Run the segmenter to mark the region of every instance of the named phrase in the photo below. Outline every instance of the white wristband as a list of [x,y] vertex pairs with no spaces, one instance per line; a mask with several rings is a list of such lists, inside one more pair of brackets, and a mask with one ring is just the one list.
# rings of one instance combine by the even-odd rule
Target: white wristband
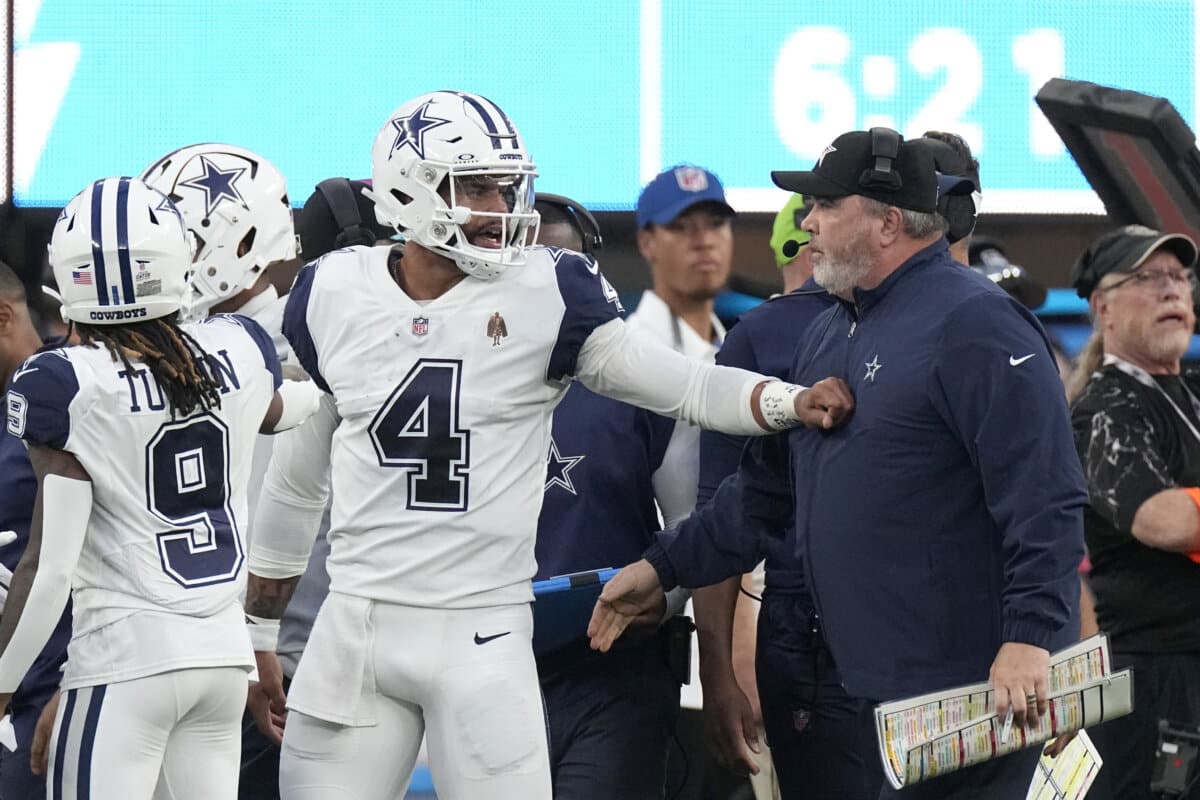
[[246,613],[245,618],[252,646],[255,651],[275,652],[277,647],[281,620],[259,617]]
[[788,383],[776,380],[767,383],[763,388],[759,397],[759,408],[762,415],[771,430],[780,431],[795,427],[800,421],[795,410],[795,396],[808,387]]
[[274,427],[275,432],[282,432],[298,426],[310,417],[319,407],[323,392],[311,381],[284,380],[276,391],[282,401],[282,408],[279,420]]

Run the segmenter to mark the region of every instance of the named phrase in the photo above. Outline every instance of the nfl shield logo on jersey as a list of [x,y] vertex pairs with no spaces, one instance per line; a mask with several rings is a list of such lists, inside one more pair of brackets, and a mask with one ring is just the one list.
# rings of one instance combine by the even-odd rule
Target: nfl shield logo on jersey
[[422,316],[420,317],[414,317],[412,323],[412,333],[416,336],[423,336],[427,334],[429,330],[429,319]]
[[692,166],[685,166],[676,169],[674,173],[679,187],[682,191],[697,192],[706,190],[708,187],[707,173],[702,169]]

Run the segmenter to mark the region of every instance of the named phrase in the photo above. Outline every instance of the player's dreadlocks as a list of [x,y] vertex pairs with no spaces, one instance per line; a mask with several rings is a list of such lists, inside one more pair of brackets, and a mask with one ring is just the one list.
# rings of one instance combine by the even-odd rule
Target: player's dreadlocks
[[131,358],[143,362],[165,393],[174,416],[186,416],[198,409],[207,409],[220,406],[219,390],[222,385],[212,366],[212,358],[188,333],[176,325],[177,314],[166,317],[126,324],[99,326],[80,323],[75,325],[82,344],[96,346],[103,344],[112,355],[114,361],[120,361],[132,372]]

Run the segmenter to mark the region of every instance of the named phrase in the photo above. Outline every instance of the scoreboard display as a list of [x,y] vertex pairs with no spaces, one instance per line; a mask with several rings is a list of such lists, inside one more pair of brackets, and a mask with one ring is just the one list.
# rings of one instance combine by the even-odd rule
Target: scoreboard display
[[641,185],[660,169],[681,162],[697,162],[717,172],[740,210],[775,210],[783,200],[768,178],[772,169],[807,169],[831,139],[847,130],[888,124],[910,137],[935,128],[965,136],[981,161],[985,212],[1099,212],[1102,206],[1032,99],[1038,88],[1052,77],[1068,77],[1167,97],[1193,126],[1197,107],[1196,7],[1186,0],[896,0],[846,0],[824,4],[777,0],[616,0],[584,6],[552,0],[342,0],[169,0],[14,0],[13,190],[19,205],[58,206],[94,177],[137,173],[170,149],[195,142],[224,141],[260,151],[284,171],[297,203],[325,176],[368,177],[371,142],[393,108],[418,93],[447,87],[478,92],[497,102],[520,127],[540,171],[539,185],[601,209],[632,209]]

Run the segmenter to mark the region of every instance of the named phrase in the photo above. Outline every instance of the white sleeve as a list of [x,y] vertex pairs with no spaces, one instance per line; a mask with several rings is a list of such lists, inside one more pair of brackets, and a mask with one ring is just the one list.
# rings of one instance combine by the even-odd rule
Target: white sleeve
[[294,577],[304,572],[328,500],[330,488],[330,456],[333,433],[340,422],[332,395],[324,394],[317,410],[305,424],[277,435],[253,519],[248,567],[250,572],[263,578],[278,579]]
[[[696,505],[699,468],[699,427],[681,422],[677,422],[659,467],[651,477],[655,497],[663,519],[664,527],[672,527],[690,514]],[[666,605],[661,623],[681,613],[693,593],[690,589],[679,587],[666,593]]]
[[41,483],[42,534],[36,569],[30,589],[12,636],[0,657],[0,693],[10,694],[14,693],[51,635],[61,616],[69,596],[75,569],[81,553],[92,508],[92,485],[90,481],[74,479],[55,474],[47,474]]
[[276,391],[281,400],[282,406],[280,416],[273,428],[273,432],[278,433],[290,430],[300,425],[316,412],[325,393],[310,380],[296,380],[284,379]]
[[647,335],[630,330],[621,319],[614,319],[595,328],[583,344],[576,363],[576,377],[597,393],[712,430],[741,435],[764,435],[771,432],[756,423],[751,406],[752,393],[758,383],[776,379],[737,368],[704,364],[690,360]]
[[696,506],[699,471],[699,427],[677,421],[659,467],[651,477],[655,498],[662,514],[664,527],[672,527],[690,514]]

